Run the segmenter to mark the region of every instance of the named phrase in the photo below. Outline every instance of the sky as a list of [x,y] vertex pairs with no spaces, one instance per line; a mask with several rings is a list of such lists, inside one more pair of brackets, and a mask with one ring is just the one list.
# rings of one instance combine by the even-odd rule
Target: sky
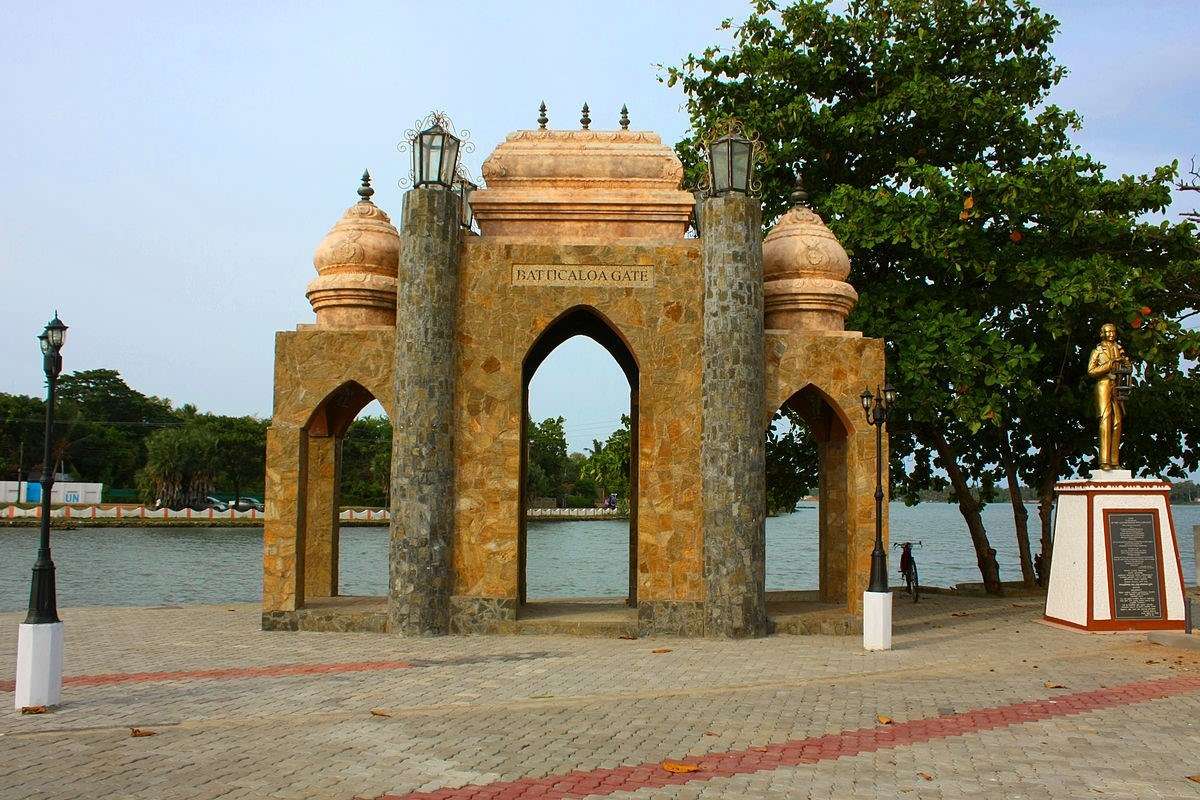
[[[56,308],[69,327],[64,369],[114,368],[136,389],[218,413],[270,415],[274,333],[315,319],[304,296],[314,248],[355,197],[363,167],[375,175],[376,203],[397,218],[407,159],[395,147],[416,119],[437,108],[469,131],[477,149],[464,158],[473,173],[508,131],[534,126],[539,100],[548,103],[552,127],[576,127],[581,103],[589,102],[594,128],[614,127],[621,104],[628,104],[634,128],[654,130],[671,144],[688,129],[680,92],[657,82],[657,64],[673,64],[729,35],[716,29],[723,18],[744,19],[749,4],[736,0],[492,3],[9,3],[0,13],[0,300],[0,391],[41,395],[43,375],[35,338]],[[1082,112],[1085,126],[1076,141],[1116,172],[1145,172],[1159,164],[1200,154],[1200,17],[1191,1],[1058,0],[1041,4],[1063,22],[1055,54],[1071,71],[1051,100]],[[574,338],[544,361],[530,388],[533,417],[565,416],[573,451],[607,435],[628,407],[628,386],[614,361],[590,340]]]

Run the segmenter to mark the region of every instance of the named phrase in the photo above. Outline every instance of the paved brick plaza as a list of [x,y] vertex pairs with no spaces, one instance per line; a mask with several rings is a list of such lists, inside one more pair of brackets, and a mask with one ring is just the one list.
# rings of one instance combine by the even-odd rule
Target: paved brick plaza
[[[1040,604],[1032,600],[984,601],[932,595],[915,608],[899,601],[895,651],[867,655],[854,637],[779,636],[753,641],[625,640],[530,636],[411,639],[370,634],[262,633],[258,605],[67,610],[67,678],[62,709],[43,716],[21,716],[11,709],[11,682],[0,685],[0,798],[553,798],[599,796],[614,798],[1042,798],[1200,798],[1200,785],[1186,779],[1200,770],[1200,658],[1150,644],[1135,636],[1085,636],[1039,625]],[[3,614],[0,653],[10,680],[19,614]],[[660,766],[664,759],[700,765],[696,772],[675,775]],[[156,732],[154,736],[130,737],[130,726]]]

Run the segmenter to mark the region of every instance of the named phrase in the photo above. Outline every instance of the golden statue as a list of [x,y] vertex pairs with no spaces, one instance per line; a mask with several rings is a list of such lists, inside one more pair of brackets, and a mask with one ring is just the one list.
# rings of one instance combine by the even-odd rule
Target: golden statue
[[1095,395],[1099,420],[1099,460],[1101,469],[1112,470],[1120,468],[1119,451],[1124,414],[1124,401],[1129,385],[1131,366],[1123,348],[1117,340],[1115,324],[1107,323],[1100,328],[1101,340],[1090,355],[1088,363],[1088,375],[1096,379]]

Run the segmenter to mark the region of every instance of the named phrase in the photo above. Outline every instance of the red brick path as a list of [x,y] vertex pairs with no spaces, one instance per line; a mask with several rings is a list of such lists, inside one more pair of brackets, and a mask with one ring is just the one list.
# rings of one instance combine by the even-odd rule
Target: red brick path
[[[279,665],[256,667],[213,669],[165,672],[118,673],[70,676],[63,679],[64,685],[87,686],[99,686],[138,682],[151,682],[201,680],[215,680],[324,674],[329,673],[345,673],[404,669],[411,668],[411,664],[400,661],[358,662]],[[15,681],[0,681],[0,691],[11,692],[15,690]]]
[[733,776],[824,761],[924,742],[1143,702],[1200,690],[1200,677],[1183,677],[1132,683],[1104,689],[1059,695],[1051,698],[946,715],[780,743],[756,749],[711,753],[684,761],[701,767],[694,773],[676,774],[665,771],[659,762],[555,775],[401,795],[383,795],[377,800],[555,800],[599,796]]

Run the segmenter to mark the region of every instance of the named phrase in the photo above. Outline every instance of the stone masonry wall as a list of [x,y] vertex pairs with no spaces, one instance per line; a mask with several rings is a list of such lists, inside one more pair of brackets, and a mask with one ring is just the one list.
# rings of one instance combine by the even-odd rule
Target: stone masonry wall
[[389,577],[389,629],[408,635],[444,634],[450,632],[451,554],[454,525],[454,435],[455,331],[461,230],[456,194],[434,189],[413,189],[405,195],[401,236],[394,371],[394,400]]
[[[495,630],[472,617],[483,613],[491,621],[515,613],[518,583],[519,484],[522,400],[522,362],[536,340],[558,316],[579,305],[596,308],[624,340],[637,362],[640,374],[638,441],[638,603],[647,613],[646,625],[661,633],[659,624],[687,627],[688,609],[698,609],[704,600],[699,472],[699,412],[702,293],[698,242],[682,240],[642,245],[595,245],[521,242],[497,237],[469,237],[464,246],[460,272],[455,411],[456,504],[454,554],[456,631]],[[579,285],[513,285],[513,265],[637,265],[653,269],[653,284],[634,287]],[[589,376],[580,372],[575,378],[586,385]],[[504,603],[480,602],[487,597]]]
[[706,199],[703,212],[704,303],[701,466],[703,486],[704,576],[707,589],[705,632],[708,636],[740,637],[765,635],[767,624],[765,598],[765,453],[761,411],[764,394],[763,305],[760,210],[757,199],[735,196]]
[[[298,330],[276,333],[273,414],[267,440],[264,535],[263,614],[294,611],[305,603],[306,579],[328,585],[335,579],[332,534],[314,533],[319,538],[310,546],[307,540],[309,511],[307,501],[317,479],[334,480],[333,472],[319,468],[309,477],[308,427],[315,412],[327,398],[348,382],[358,383],[379,400],[390,417],[393,413],[392,361],[394,356],[394,331],[391,327],[356,330],[331,330],[306,326]],[[309,574],[305,551],[321,553],[329,563],[317,562]]]
[[[764,430],[776,410],[808,385],[817,390],[848,432],[844,441],[825,444],[824,449],[836,448],[839,452],[822,465],[821,485],[823,513],[827,496],[836,501],[828,504],[833,515],[822,517],[822,583],[822,600],[844,603],[852,614],[861,614],[863,593],[869,581],[870,557],[874,541],[875,512],[874,507],[875,430],[865,422],[858,396],[866,386],[874,390],[885,382],[884,342],[849,332],[829,333],[766,331],[766,387],[763,423]],[[887,483],[887,440],[884,436],[884,487]],[[884,538],[887,543],[887,504],[884,508]]]

